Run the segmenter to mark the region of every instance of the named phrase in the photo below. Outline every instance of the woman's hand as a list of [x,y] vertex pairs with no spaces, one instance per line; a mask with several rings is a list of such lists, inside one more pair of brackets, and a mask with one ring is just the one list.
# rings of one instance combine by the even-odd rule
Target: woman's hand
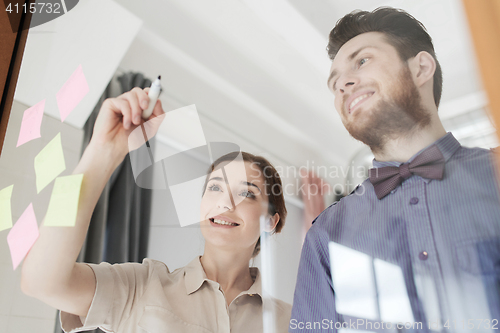
[[[128,151],[128,136],[136,127],[144,122],[141,118],[143,109],[147,108],[149,102],[148,89],[135,88],[119,97],[108,99],[103,103],[94,128],[94,132],[90,143],[73,173],[84,174],[80,195],[76,219],[74,227],[68,228],[61,228],[45,226],[43,222],[39,229],[40,235],[24,260],[22,270],[21,287],[24,292],[60,310],[82,316],[86,316],[94,295],[96,284],[94,274],[90,267],[76,261],[85,239],[92,214],[99,198],[114,169],[121,162]],[[160,122],[151,120],[164,113],[159,100],[146,126],[151,129],[150,134],[155,135]]]
[[[149,105],[148,88],[142,89],[136,87],[129,91],[115,98],[109,98],[105,100],[101,108],[94,127],[94,131],[91,142],[101,147],[108,147],[113,150],[117,158],[121,161],[128,152],[128,138],[131,132],[140,125],[144,123],[142,117],[142,113]],[[153,113],[147,121],[164,113],[161,102],[158,98]],[[156,121],[151,123],[159,124]]]

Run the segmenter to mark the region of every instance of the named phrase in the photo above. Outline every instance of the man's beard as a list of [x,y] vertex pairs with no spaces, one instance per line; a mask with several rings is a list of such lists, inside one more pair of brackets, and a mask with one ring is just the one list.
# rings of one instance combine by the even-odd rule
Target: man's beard
[[421,103],[421,97],[416,86],[411,77],[411,73],[408,67],[404,66],[399,75],[398,79],[394,84],[395,89],[393,95],[388,98],[382,99],[370,110],[366,110],[358,115],[357,119],[352,119],[345,126],[352,137],[368,145],[374,153],[383,151],[385,144],[390,140],[411,136],[415,130],[423,128],[430,124],[431,116],[429,112],[425,110]]

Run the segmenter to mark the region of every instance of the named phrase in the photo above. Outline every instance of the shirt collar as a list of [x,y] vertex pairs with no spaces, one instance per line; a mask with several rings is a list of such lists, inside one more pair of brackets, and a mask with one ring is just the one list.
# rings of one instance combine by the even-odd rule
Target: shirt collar
[[[205,281],[210,281],[207,277],[201,264],[200,257],[198,256],[185,266],[184,271],[184,278],[186,290],[187,294],[191,294],[199,290]],[[261,281],[260,273],[258,267],[250,267],[250,273],[252,278],[254,282],[250,288],[246,291],[240,293],[240,295],[245,294],[253,295],[256,294],[262,298]]]
[[[461,145],[456,139],[450,131],[448,133],[433,143],[424,148],[411,157],[407,162],[408,163],[412,161],[427,148],[433,145],[437,146],[443,155],[446,163],[457,150]],[[398,167],[404,163],[394,161],[380,162],[374,159],[373,164],[374,168],[379,168],[389,166],[394,166]]]
[[252,295],[256,294],[260,296],[262,299],[261,279],[260,272],[258,268],[256,267],[250,267],[250,272],[251,276],[254,281],[254,282],[250,288],[246,291],[241,293],[242,294],[247,294]]
[[190,294],[198,290],[206,280],[208,280],[202,266],[200,261],[200,257],[198,256],[191,261],[188,265],[184,267],[184,278],[186,290],[187,294]]

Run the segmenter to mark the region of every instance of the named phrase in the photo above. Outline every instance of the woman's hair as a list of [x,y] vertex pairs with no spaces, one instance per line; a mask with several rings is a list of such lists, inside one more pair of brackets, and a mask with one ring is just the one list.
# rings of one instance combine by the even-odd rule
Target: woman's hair
[[403,62],[415,56],[421,51],[426,51],[433,57],[436,63],[436,69],[434,75],[433,87],[434,99],[436,106],[439,106],[442,90],[442,81],[443,81],[441,68],[436,56],[431,38],[422,23],[406,12],[402,10],[388,7],[380,7],[371,12],[365,11],[354,11],[346,15],[338,21],[329,36],[329,42],[327,48],[328,55],[332,61],[341,47],[351,39],[361,34],[369,32],[380,32],[384,34],[388,43],[392,45],[397,51]]
[[[210,174],[216,169],[218,165],[224,162],[230,162],[239,158],[240,153],[244,162],[248,162],[258,167],[264,180],[264,193],[268,200],[268,212],[270,216],[274,216],[277,212],[279,215],[279,219],[275,227],[272,232],[272,234],[280,232],[284,226],[287,213],[283,192],[283,188],[280,176],[274,167],[266,158],[245,152],[240,152],[236,151],[224,155],[216,160],[209,169],[203,188],[203,193],[204,195]],[[258,255],[260,251],[260,236],[252,255],[253,258]]]

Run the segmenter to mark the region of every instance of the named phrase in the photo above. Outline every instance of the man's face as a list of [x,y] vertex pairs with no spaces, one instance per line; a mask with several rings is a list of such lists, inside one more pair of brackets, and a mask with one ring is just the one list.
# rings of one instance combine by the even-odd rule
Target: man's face
[[384,35],[378,32],[369,32],[354,37],[342,46],[333,61],[328,85],[335,95],[335,106],[346,128],[354,138],[365,143],[374,151],[381,150],[387,140],[410,134],[412,130],[428,125],[430,121],[430,114],[422,107],[420,94],[412,78],[411,73],[406,63],[401,60],[395,48],[387,42]]

